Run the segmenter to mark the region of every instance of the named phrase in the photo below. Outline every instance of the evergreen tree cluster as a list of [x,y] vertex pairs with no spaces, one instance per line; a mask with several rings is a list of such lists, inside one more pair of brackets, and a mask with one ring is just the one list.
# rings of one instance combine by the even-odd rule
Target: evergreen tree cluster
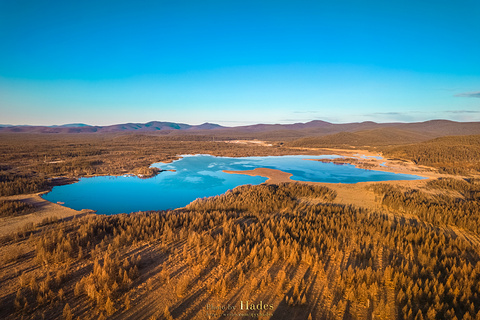
[[[131,307],[132,291],[143,282],[147,290],[166,290],[177,303],[162,305],[160,312],[173,318],[188,319],[193,315],[183,313],[182,305],[205,292],[218,299],[230,299],[237,296],[256,296],[281,301],[275,308],[284,314],[303,318],[354,319],[384,318],[389,319],[472,319],[480,318],[480,255],[476,244],[463,237],[458,237],[444,224],[433,224],[421,215],[406,217],[330,203],[336,193],[325,187],[313,187],[293,184],[265,185],[240,187],[222,196],[200,200],[181,210],[104,216],[94,215],[71,221],[57,221],[40,227],[40,231],[12,241],[30,241],[35,248],[35,261],[41,272],[34,277],[23,273],[19,278],[19,290],[11,302],[11,315],[23,314],[33,319],[38,312],[45,312],[47,316],[64,313],[68,316],[95,319],[124,312]],[[470,198],[478,184],[475,180],[463,181],[439,180],[428,185],[432,190],[453,188]],[[154,260],[141,258],[142,248],[158,252]],[[376,189],[386,195],[400,190],[377,184]],[[302,201],[303,197],[322,198],[323,203]],[[82,308],[90,308],[91,314],[81,313]],[[449,204],[439,201],[438,206]],[[62,305],[58,311],[54,305]]]
[[0,217],[14,216],[23,215],[33,212],[34,208],[33,206],[29,204],[22,201],[14,200],[1,200],[0,203]]
[[374,191],[382,196],[382,204],[389,209],[397,212],[410,214],[437,226],[445,226],[454,225],[460,228],[467,230],[476,234],[480,234],[480,180],[473,178],[468,179],[442,178],[427,182],[427,186],[428,190],[410,189],[406,190],[386,184],[378,184],[371,186]]

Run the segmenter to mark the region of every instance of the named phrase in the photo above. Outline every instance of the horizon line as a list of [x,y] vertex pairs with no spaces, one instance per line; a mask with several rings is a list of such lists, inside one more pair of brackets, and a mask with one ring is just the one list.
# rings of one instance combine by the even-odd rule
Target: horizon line
[[[91,124],[76,122],[66,123],[58,125],[56,124],[49,125],[43,124],[0,124],[0,128],[3,127],[70,127],[105,127],[129,124],[146,124],[154,122],[176,124],[180,124],[192,126],[213,125],[217,125],[226,128],[231,128],[261,125],[284,125],[307,124],[313,122],[322,122],[330,124],[342,124],[365,123],[386,124],[399,123],[403,124],[412,123],[423,123],[435,121],[443,121],[461,123],[465,123],[480,122],[480,121],[461,121],[439,118],[435,119],[416,121],[396,121],[380,122],[368,120],[357,122],[334,122],[317,119],[301,122],[303,121],[293,122],[288,122],[280,123],[282,122],[269,123],[261,122],[257,123],[245,124],[234,126],[228,126],[209,121],[198,124],[193,124],[182,122],[170,121],[154,120],[143,122],[126,122],[106,124]],[[218,121],[222,123],[226,121]]]

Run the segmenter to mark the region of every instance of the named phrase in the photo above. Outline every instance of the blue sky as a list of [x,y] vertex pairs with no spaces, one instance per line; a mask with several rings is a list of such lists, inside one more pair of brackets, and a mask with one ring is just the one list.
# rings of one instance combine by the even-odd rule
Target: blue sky
[[257,123],[294,123],[320,119],[336,123],[364,121],[390,122],[397,121],[408,122],[442,118],[460,121],[480,121],[480,4],[478,0],[364,1],[140,1],[0,1],[0,123],[49,125],[77,122],[99,125],[127,122],[170,121],[194,124],[213,122],[229,126]]

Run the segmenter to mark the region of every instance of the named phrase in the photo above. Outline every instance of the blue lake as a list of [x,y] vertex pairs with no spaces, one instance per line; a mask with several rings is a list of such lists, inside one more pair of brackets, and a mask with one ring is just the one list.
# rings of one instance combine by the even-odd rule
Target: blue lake
[[156,163],[151,166],[173,171],[164,171],[152,178],[144,179],[133,176],[103,176],[87,178],[81,178],[79,182],[73,184],[54,187],[51,192],[43,195],[44,199],[53,202],[63,202],[66,206],[77,210],[86,209],[96,210],[101,214],[111,214],[153,210],[163,210],[183,207],[198,198],[219,195],[238,186],[249,184],[256,185],[264,182],[268,179],[263,177],[224,173],[223,170],[251,170],[257,168],[268,168],[281,170],[293,174],[291,180],[338,183],[353,183],[369,181],[408,180],[424,179],[419,176],[360,169],[356,168],[352,165],[338,165],[307,160],[305,159],[331,159],[339,156],[283,156],[235,158],[227,157],[216,157],[208,155],[184,155],[182,158],[171,163]]

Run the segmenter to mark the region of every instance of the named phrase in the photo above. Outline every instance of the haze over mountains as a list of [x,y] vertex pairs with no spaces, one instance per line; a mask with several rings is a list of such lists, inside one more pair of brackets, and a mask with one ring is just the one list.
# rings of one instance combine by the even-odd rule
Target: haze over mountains
[[98,133],[115,132],[138,131],[161,131],[184,130],[206,130],[218,128],[222,128],[222,126],[215,124],[206,123],[199,125],[191,125],[180,123],[166,122],[153,121],[146,123],[129,123],[104,126],[92,126],[87,124],[79,123],[49,126],[16,126],[4,125],[0,127],[0,132],[17,132],[40,133]]
[[88,133],[129,133],[133,132],[147,134],[157,134],[170,136],[187,135],[202,135],[228,139],[296,140],[297,144],[306,146],[319,143],[323,145],[331,143],[336,145],[344,143],[355,145],[368,145],[372,143],[377,145],[388,144],[413,143],[444,136],[455,135],[465,135],[480,134],[480,122],[457,122],[446,120],[435,120],[411,123],[380,123],[370,122],[335,124],[318,120],[305,123],[285,124],[261,124],[233,127],[225,127],[217,124],[207,123],[199,125],[192,125],[180,123],[153,121],[145,123],[129,123],[104,126],[93,126],[79,123],[54,126],[0,126],[0,132],[21,133],[53,133],[65,134]]

